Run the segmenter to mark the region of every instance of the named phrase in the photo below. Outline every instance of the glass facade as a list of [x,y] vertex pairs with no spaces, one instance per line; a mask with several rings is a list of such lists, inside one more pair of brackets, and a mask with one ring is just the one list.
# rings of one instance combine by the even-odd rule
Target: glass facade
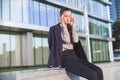
[[[90,8],[89,12],[94,15],[98,16],[105,19],[108,19],[107,6],[107,5],[101,3],[97,0],[92,0],[90,4]],[[104,11],[104,12],[103,13],[103,11]]]
[[48,46],[47,37],[38,35],[36,35],[33,37],[33,41],[34,55],[34,64],[37,65],[46,65],[48,61],[49,50]]
[[0,21],[2,18],[2,2],[0,0]]
[[[108,16],[108,8],[106,7],[110,6],[104,3],[100,2],[97,0],[51,0],[51,2],[52,3],[46,3],[47,0],[41,2],[40,0],[36,1],[32,0],[0,0],[0,21],[7,21],[13,23],[18,23],[24,25],[32,25],[34,29],[34,25],[44,29],[44,28],[48,28],[53,25],[57,24],[59,21],[59,12],[61,8],[60,6],[56,6],[59,5],[52,2],[52,1],[59,2],[61,6],[67,5],[65,6],[67,6],[73,10],[73,15],[76,19],[76,28],[79,34],[83,34],[86,36],[79,35],[80,39],[85,50],[86,54],[88,54],[87,51],[88,46],[90,47],[91,51],[92,62],[101,62],[110,61],[109,50],[109,40],[98,39],[94,39],[90,37],[89,36],[90,43],[89,45],[85,44],[87,43],[86,34],[86,30],[84,12],[84,6],[87,5],[89,29],[90,35],[94,35],[106,38],[109,38],[110,34],[109,33],[109,22],[105,21],[101,21],[100,19],[105,19],[106,21],[109,17]],[[48,58],[49,54],[48,41],[47,43],[48,32],[46,35],[46,31],[36,30],[30,30],[25,27],[25,30],[16,31],[19,29],[19,24],[14,26],[18,26],[18,28],[13,31],[5,28],[8,27],[9,29],[9,25],[5,26],[1,24],[0,27],[0,67],[19,66],[24,66],[35,65],[33,66],[42,65],[47,65]],[[30,61],[28,57],[29,54],[29,57],[33,57]],[[106,1],[108,0],[103,0]],[[98,18],[95,17],[97,16]]]
[[[54,24],[59,21],[59,10],[60,8],[55,7],[48,4],[42,3],[36,2],[38,1],[26,0],[18,0],[16,3],[16,0],[0,0],[1,7],[0,5],[0,7],[3,9],[0,9],[3,21],[4,20],[11,21],[15,22],[24,23],[24,21],[29,20],[28,24],[34,24],[39,25],[50,26]],[[101,17],[105,19],[108,19],[107,13],[107,8],[105,4],[101,4],[97,1],[93,0],[55,0],[60,2],[66,4],[75,8],[77,8],[81,10],[83,10],[83,6],[84,8],[85,4],[87,4],[88,10],[89,13],[93,15],[95,15]],[[102,11],[106,11],[106,12],[103,13]],[[53,18],[50,17],[53,16]],[[17,5],[14,5],[15,4]],[[25,6],[26,5],[28,6]]]
[[[108,19],[108,18],[107,14],[108,16],[107,9],[107,5],[106,5],[102,3],[99,2],[101,1],[95,0],[56,0],[54,1],[59,1],[61,3],[66,4],[73,7],[74,8],[81,9],[79,10],[83,11],[83,8],[86,4],[87,6],[88,12],[93,15],[98,16],[102,18],[104,18]],[[103,0],[106,1],[108,0]],[[104,10],[104,14],[103,12]]]
[[14,66],[20,66],[21,64],[21,53],[20,46],[22,46],[18,44],[20,44],[21,37],[20,39],[20,34],[18,33],[12,32],[0,31],[0,67],[2,67],[7,66],[5,67]]
[[109,57],[108,43],[107,41],[98,40],[92,39],[91,40],[91,46],[92,58],[92,62],[105,62],[110,60]]
[[90,34],[101,36],[105,37],[109,37],[109,31],[108,28],[109,30],[109,25],[106,23],[95,19],[89,18],[89,26]]
[[[12,22],[19,22],[20,23],[22,22],[22,18],[24,17],[22,16],[24,14],[22,12],[23,11],[23,7],[22,7],[22,0],[9,0],[11,2],[8,4],[8,9],[9,9],[10,16],[9,17],[10,17],[10,19]],[[2,0],[2,1],[7,1],[7,0]],[[7,3],[5,2],[5,4]],[[5,10],[5,9],[2,9]],[[16,5],[15,4],[16,4]],[[9,8],[10,8],[10,9]],[[22,17],[21,16],[22,16]]]

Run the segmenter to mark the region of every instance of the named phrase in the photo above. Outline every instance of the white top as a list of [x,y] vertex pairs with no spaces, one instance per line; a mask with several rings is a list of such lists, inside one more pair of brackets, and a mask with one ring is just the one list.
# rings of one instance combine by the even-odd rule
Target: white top
[[[62,37],[63,42],[62,47],[62,51],[69,49],[73,49],[73,45],[70,40],[70,35],[68,31],[67,27],[62,27],[61,37]],[[78,34],[75,28],[76,27],[72,27],[72,35],[73,43],[77,43],[79,41]]]

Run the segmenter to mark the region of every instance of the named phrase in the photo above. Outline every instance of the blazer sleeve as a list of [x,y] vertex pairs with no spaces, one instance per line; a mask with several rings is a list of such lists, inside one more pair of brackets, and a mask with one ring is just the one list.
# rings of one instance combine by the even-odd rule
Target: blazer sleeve
[[51,27],[50,27],[48,35],[48,43],[50,51],[53,43],[52,42],[54,38],[52,38],[53,36],[52,37],[53,31]]
[[54,51],[54,31],[52,27],[51,27],[49,31],[48,38],[48,43],[50,51],[48,62],[48,67],[51,68],[54,64],[54,54],[55,56]]

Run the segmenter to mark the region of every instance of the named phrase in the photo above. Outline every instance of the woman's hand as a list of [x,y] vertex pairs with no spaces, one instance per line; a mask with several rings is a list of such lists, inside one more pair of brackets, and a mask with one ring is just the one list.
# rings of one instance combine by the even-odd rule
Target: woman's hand
[[77,26],[76,25],[76,21],[75,18],[72,17],[70,23],[71,21],[70,25],[73,27]]
[[60,24],[61,27],[67,27],[67,25],[66,25],[64,20],[64,16],[62,14],[60,21],[61,21]]
[[77,26],[76,25],[76,21],[75,18],[72,17],[70,18],[63,15],[62,15],[60,19],[61,23],[60,21],[60,26],[63,27],[67,27],[67,24],[69,24],[73,27]]

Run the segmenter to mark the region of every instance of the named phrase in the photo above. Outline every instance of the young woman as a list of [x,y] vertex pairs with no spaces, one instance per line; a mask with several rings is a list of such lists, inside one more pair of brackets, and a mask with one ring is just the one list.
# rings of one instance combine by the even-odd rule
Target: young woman
[[103,74],[101,69],[95,65],[93,64],[88,61],[82,46],[78,36],[78,34],[76,30],[76,22],[72,15],[72,11],[71,10],[67,8],[64,8],[60,10],[60,23],[57,24],[51,27],[50,27],[48,39],[49,46],[50,52],[48,64],[48,67],[52,68],[53,67],[57,67],[61,68],[59,67],[65,68],[66,71],[70,72],[79,76],[81,76],[88,79],[89,80],[103,80]]

